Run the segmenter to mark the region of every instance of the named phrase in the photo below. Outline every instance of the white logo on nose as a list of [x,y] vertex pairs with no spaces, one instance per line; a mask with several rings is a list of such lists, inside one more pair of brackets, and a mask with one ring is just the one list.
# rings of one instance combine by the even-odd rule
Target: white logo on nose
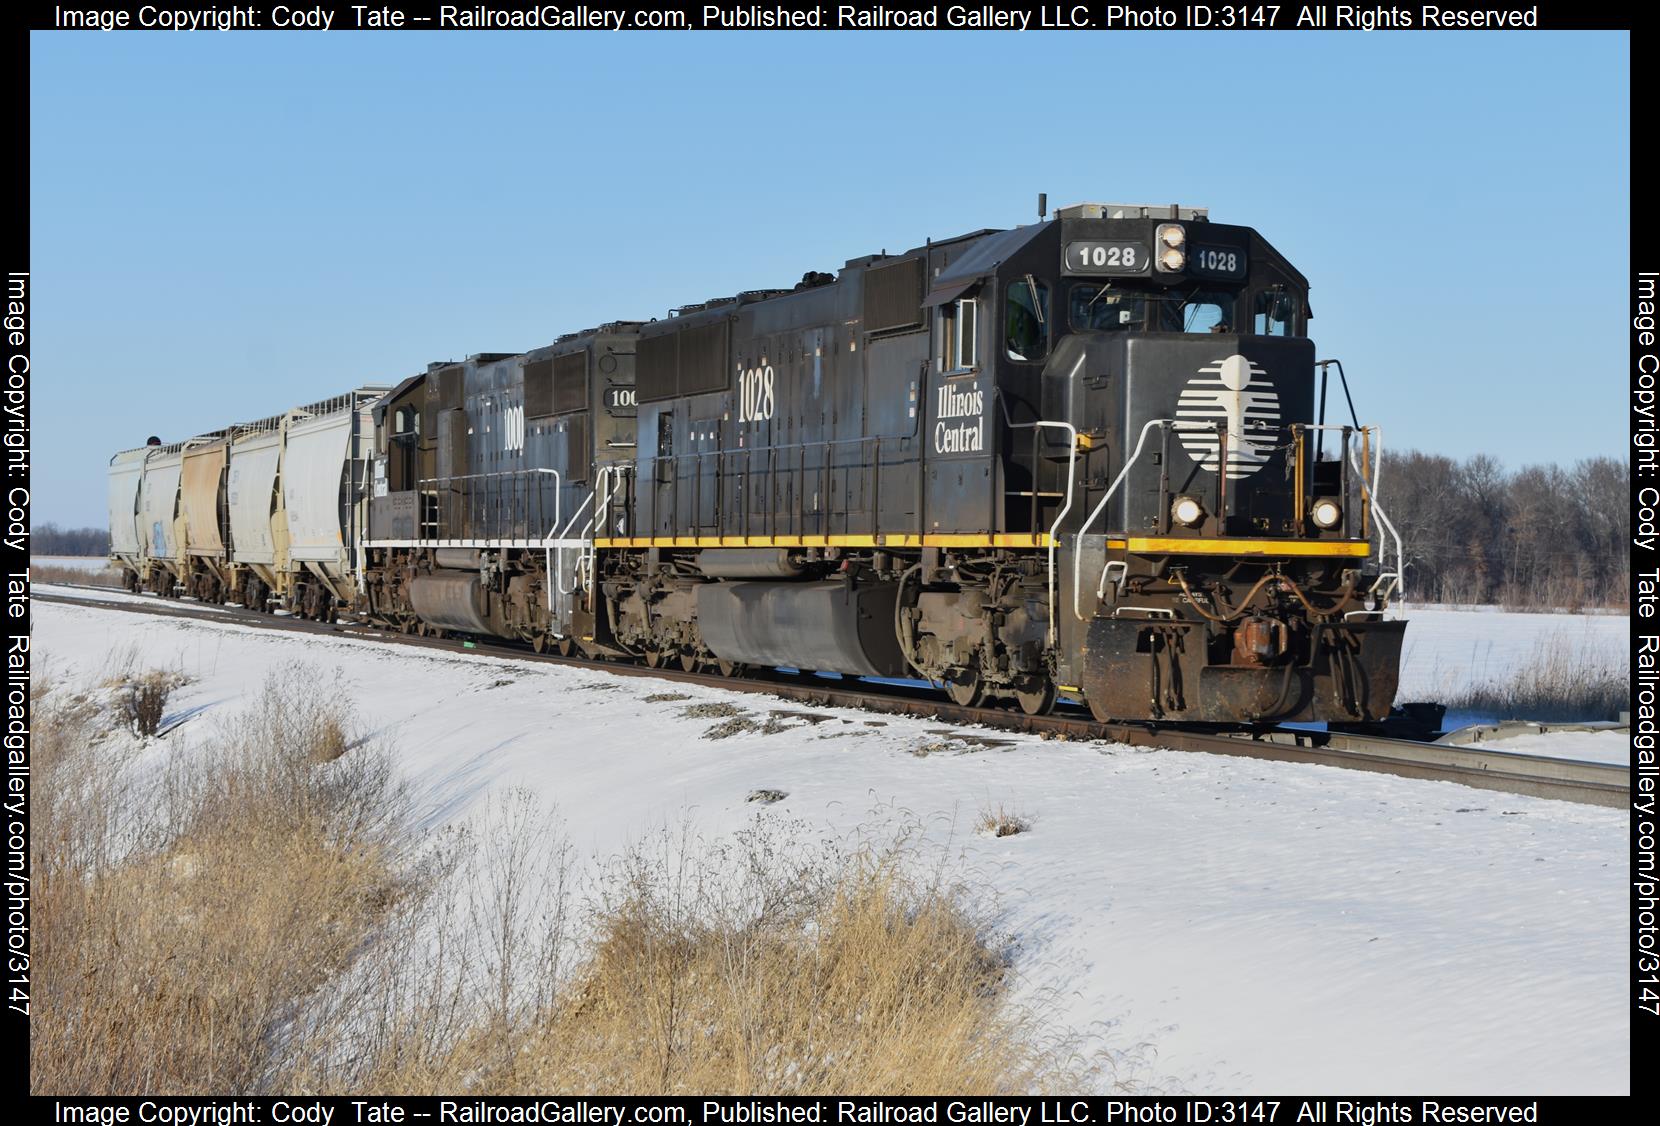
[[1175,427],[1186,452],[1204,468],[1215,473],[1219,466],[1221,451],[1217,423],[1225,423],[1227,464],[1226,477],[1237,480],[1255,472],[1273,452],[1280,415],[1279,400],[1265,369],[1238,353],[1199,369],[1198,375],[1187,382],[1178,399]]

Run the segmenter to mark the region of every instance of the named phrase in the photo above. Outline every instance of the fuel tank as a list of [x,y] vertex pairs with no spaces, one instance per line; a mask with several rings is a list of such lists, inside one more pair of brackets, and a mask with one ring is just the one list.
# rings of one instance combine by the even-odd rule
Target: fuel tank
[[489,635],[495,633],[488,621],[487,596],[476,574],[462,571],[444,571],[418,577],[409,585],[410,602],[419,618],[430,625],[445,629],[477,634]]
[[723,660],[763,666],[783,666],[853,675],[895,677],[909,675],[895,632],[895,607],[898,588],[895,584],[848,585],[845,581],[773,582],[743,581],[712,583],[697,588],[697,621],[704,644]]

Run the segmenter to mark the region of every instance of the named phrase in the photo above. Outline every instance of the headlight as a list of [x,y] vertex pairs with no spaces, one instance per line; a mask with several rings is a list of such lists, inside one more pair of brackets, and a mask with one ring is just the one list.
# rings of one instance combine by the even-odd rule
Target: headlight
[[1171,514],[1175,522],[1189,526],[1197,525],[1203,518],[1204,510],[1198,500],[1190,496],[1178,496],[1172,504]]
[[1166,248],[1160,255],[1159,262],[1161,269],[1167,272],[1173,272],[1180,271],[1185,264],[1185,254],[1181,250],[1174,248]]
[[1328,498],[1316,499],[1312,507],[1311,514],[1314,524],[1323,529],[1329,529],[1338,525],[1342,517],[1342,509],[1336,500]]
[[1157,238],[1162,245],[1173,248],[1181,248],[1185,243],[1185,228],[1179,224],[1164,224],[1157,229]]

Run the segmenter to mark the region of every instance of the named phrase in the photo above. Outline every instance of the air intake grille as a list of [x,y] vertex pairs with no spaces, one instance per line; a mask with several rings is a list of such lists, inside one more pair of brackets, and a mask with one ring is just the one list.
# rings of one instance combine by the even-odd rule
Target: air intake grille
[[923,322],[921,303],[924,259],[916,258],[867,269],[864,274],[863,305],[863,327],[868,332],[880,332],[903,328],[919,327]]
[[729,389],[731,385],[729,366],[729,323],[723,320],[656,337],[642,338],[637,346],[636,363],[637,402],[650,402]]
[[553,360],[540,360],[524,364],[524,388],[526,416],[532,418],[545,417],[554,413],[553,370]]
[[583,414],[572,414],[564,421],[566,442],[565,457],[563,470],[567,481],[587,480],[589,469],[589,457],[587,433],[587,416]]
[[681,338],[678,392],[683,396],[728,389],[732,382],[728,367],[728,322],[724,320],[686,330],[680,334]]
[[665,335],[640,339],[637,345],[636,370],[637,401],[650,402],[672,399],[676,396],[679,333],[670,333]]
[[587,379],[587,350],[574,353],[553,359],[553,409],[557,414],[586,409],[588,396]]

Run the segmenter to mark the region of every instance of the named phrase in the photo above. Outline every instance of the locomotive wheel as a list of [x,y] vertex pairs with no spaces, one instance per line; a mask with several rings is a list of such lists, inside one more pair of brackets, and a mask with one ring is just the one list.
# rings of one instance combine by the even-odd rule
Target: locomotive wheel
[[694,651],[684,648],[679,654],[679,663],[682,670],[689,673],[696,672],[699,666],[700,662]]
[[645,648],[643,652],[643,660],[648,668],[657,669],[666,664],[665,654],[661,650],[653,648]]
[[743,664],[722,659],[717,659],[716,664],[717,671],[724,677],[733,677],[741,674],[746,670]]
[[1052,678],[1041,675],[1024,680],[1016,689],[1014,696],[1023,713],[1034,716],[1048,715],[1053,709],[1057,699],[1057,688]]
[[560,655],[566,657],[570,657],[575,650],[575,643],[573,639],[567,636],[557,639],[557,648]]
[[545,651],[547,644],[547,635],[539,633],[531,638],[530,643],[533,651],[539,654]]
[[947,674],[945,685],[948,696],[954,704],[965,707],[974,707],[981,704],[985,696],[980,674],[977,669],[957,669]]

